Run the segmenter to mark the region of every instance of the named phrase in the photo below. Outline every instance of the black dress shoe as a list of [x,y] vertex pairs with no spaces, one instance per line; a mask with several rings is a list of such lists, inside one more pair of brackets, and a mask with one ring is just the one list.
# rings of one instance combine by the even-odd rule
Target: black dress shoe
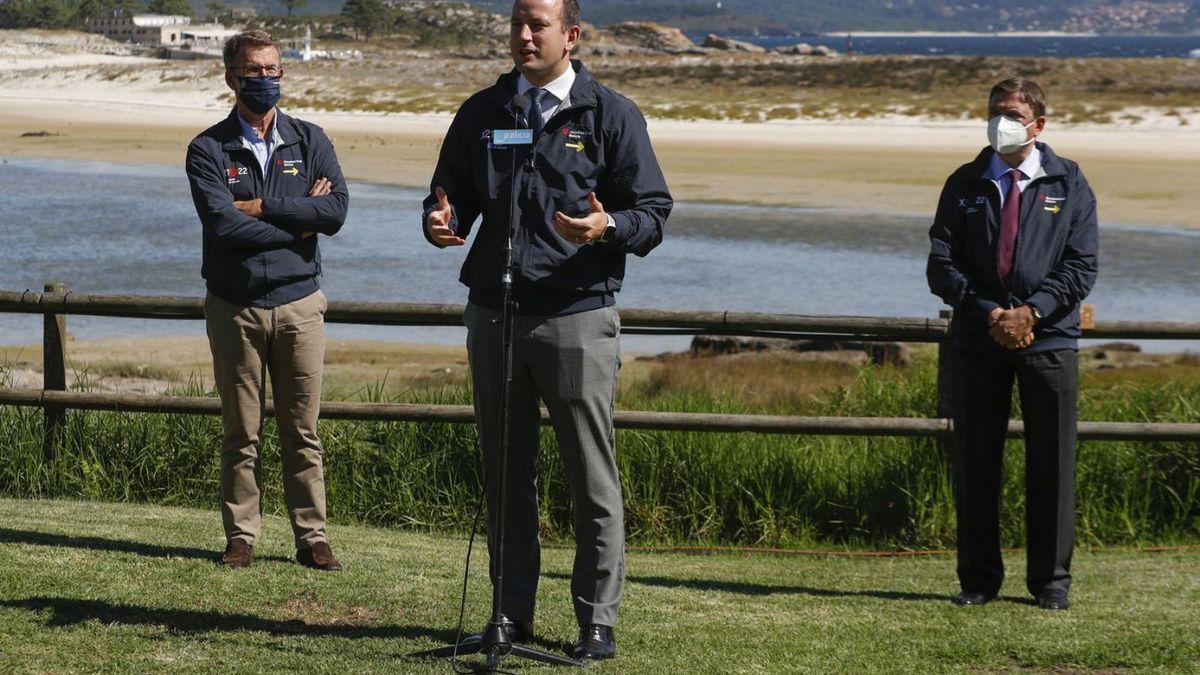
[[957,594],[951,598],[952,603],[959,606],[981,606],[986,604],[993,600],[995,596],[978,592],[964,591]]
[[1066,593],[1062,591],[1045,591],[1038,594],[1036,598],[1036,603],[1039,608],[1045,610],[1060,611],[1069,609],[1069,604]]
[[532,625],[532,621],[523,621],[510,619],[501,613],[501,622],[510,642],[521,642],[529,640],[533,636]]
[[[532,625],[532,621],[523,621],[513,620],[502,614],[500,616],[500,622],[506,638],[511,643],[521,642],[529,640],[533,636]],[[480,632],[471,635],[464,639],[465,642],[479,642],[487,635],[491,625],[490,620]]]
[[572,651],[573,658],[581,660],[586,659],[596,660],[613,658],[616,652],[615,639],[612,627],[595,624],[589,624],[581,627],[579,640]]

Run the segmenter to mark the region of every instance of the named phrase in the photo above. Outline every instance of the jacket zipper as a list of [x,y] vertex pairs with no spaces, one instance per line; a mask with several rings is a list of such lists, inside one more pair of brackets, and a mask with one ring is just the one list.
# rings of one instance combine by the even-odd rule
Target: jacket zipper
[[[530,152],[524,163],[527,174],[532,176],[536,163],[536,158],[538,154],[537,145],[541,138],[547,135],[547,130],[551,128],[551,123],[556,121],[562,115],[571,111],[593,107],[589,105],[573,105],[566,108],[561,108],[545,122],[541,134],[530,146]],[[524,231],[526,229],[519,224],[522,219],[518,218],[518,222],[514,224],[514,248],[519,252],[517,272],[528,268],[528,258],[531,253],[529,246],[517,245],[524,243],[527,238]],[[513,199],[519,199],[520,194],[528,190],[532,182],[525,183],[522,176],[522,184],[525,190],[512,190]],[[519,176],[515,175],[511,179],[516,182]]]

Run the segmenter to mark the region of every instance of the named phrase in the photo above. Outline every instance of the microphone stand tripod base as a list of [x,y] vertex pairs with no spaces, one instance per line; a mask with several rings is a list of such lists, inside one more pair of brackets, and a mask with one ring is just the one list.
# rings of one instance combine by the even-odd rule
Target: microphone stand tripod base
[[502,624],[495,622],[490,622],[483,632],[465,637],[462,641],[457,644],[412,654],[412,658],[448,658],[456,655],[487,654],[486,666],[475,666],[477,672],[486,673],[495,672],[501,660],[510,655],[554,665],[577,667],[584,667],[586,663],[564,656],[559,656],[521,645],[513,644]]

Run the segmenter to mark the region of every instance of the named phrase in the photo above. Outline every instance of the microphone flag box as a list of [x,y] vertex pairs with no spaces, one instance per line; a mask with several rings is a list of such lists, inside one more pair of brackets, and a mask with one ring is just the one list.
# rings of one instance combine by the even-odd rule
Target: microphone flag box
[[506,145],[528,145],[533,143],[533,129],[522,129],[504,130],[498,129],[493,131],[492,138],[492,144],[497,146]]

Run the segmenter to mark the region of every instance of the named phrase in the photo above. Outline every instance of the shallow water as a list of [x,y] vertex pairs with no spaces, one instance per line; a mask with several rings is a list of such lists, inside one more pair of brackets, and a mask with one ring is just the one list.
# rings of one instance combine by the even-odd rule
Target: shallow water
[[[853,36],[853,49],[859,55],[884,55],[993,56],[1020,57],[1024,56],[1136,58],[1187,57],[1192,50],[1200,49],[1200,35],[1087,35],[1083,34],[1033,35],[945,35],[921,34],[863,35]],[[768,48],[802,42],[814,45],[823,45],[844,53],[849,50],[844,34],[795,37],[740,37]],[[705,35],[692,35],[700,43]]]
[[[924,275],[929,217],[835,210],[679,204],[671,218],[664,243],[645,259],[630,258],[625,289],[617,299],[622,307],[886,316],[936,316],[942,304],[927,291]],[[60,281],[76,292],[201,296],[200,230],[181,168],[22,158],[7,158],[0,167],[0,290],[40,289],[46,281]],[[342,234],[322,240],[324,288],[331,299],[447,303],[464,303],[467,291],[456,279],[466,249],[438,250],[425,243],[419,229],[420,190],[363,183],[352,183],[350,216]],[[1194,321],[1200,314],[1199,232],[1107,227],[1102,231],[1101,277],[1091,298],[1100,319]],[[70,317],[68,329],[80,339],[158,335],[203,335],[202,322]],[[426,342],[460,342],[464,331],[455,328],[383,327],[331,325],[331,336]],[[40,316],[0,315],[0,344],[40,342]],[[644,350],[674,349],[687,344],[687,338],[626,336],[625,348]],[[1191,345],[1158,343],[1155,349],[1183,349]]]

